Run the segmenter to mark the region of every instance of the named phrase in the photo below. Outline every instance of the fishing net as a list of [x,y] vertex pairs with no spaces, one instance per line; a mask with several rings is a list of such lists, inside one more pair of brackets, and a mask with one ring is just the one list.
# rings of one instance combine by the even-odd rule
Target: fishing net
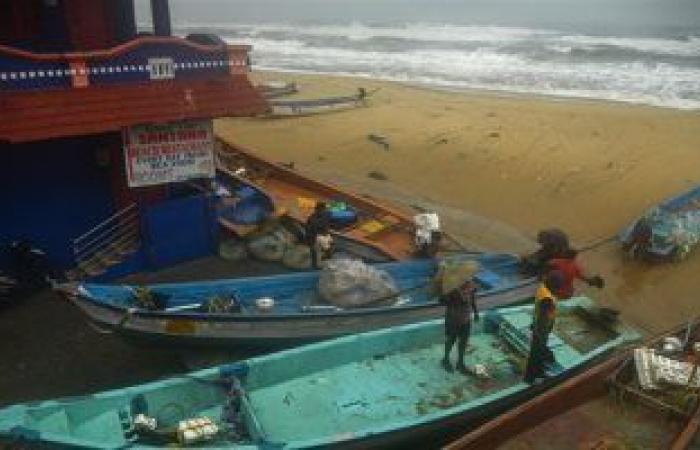
[[689,209],[672,211],[656,208],[647,214],[646,218],[649,222],[654,232],[654,238],[656,243],[676,246],[678,249],[688,251],[700,242],[700,209]]
[[310,248],[306,245],[296,244],[288,247],[285,252],[282,260],[283,266],[293,269],[299,270],[311,268],[311,255]]
[[394,281],[388,273],[370,266],[359,260],[342,258],[329,260],[320,272],[318,289],[322,299],[333,305],[344,308],[352,308],[366,306],[376,306],[396,303],[398,300],[397,295],[399,291]]
[[250,238],[247,245],[251,255],[260,260],[267,261],[281,261],[288,247],[292,245],[295,237],[281,226],[273,227],[270,231],[264,233],[258,234]]
[[247,251],[245,243],[240,240],[236,239],[230,239],[220,243],[219,248],[219,253],[220,257],[226,260],[231,261],[239,261],[243,260],[247,258]]
[[445,259],[439,263],[438,270],[433,279],[433,290],[438,295],[444,295],[461,286],[467,281],[471,279],[479,271],[479,266],[476,261],[469,259],[468,260],[456,258],[454,259]]

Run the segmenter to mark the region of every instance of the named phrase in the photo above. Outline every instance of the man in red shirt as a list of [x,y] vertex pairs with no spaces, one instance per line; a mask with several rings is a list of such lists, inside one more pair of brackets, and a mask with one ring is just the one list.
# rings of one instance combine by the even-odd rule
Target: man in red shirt
[[604,281],[599,275],[587,276],[576,260],[577,251],[569,248],[563,253],[562,257],[551,259],[548,264],[551,270],[560,272],[563,276],[562,283],[554,293],[558,299],[562,300],[571,298],[574,293],[574,280],[579,279],[595,287],[600,288],[604,288]]

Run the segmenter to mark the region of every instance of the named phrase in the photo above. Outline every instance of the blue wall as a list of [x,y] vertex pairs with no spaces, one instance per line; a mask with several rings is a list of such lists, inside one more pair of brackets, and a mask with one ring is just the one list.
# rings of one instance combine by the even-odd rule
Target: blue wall
[[62,267],[70,267],[73,261],[70,241],[112,214],[113,208],[109,174],[110,167],[98,167],[95,150],[100,147],[105,137],[96,137],[61,139],[18,145],[0,144],[0,203],[2,210],[0,217],[0,245],[15,239],[28,239],[47,252],[52,263]]
[[217,234],[216,217],[212,203],[212,197],[200,194],[167,200],[148,207],[143,211],[142,220],[143,237],[147,263],[151,269],[158,269],[186,261],[199,258],[213,254],[216,248]]

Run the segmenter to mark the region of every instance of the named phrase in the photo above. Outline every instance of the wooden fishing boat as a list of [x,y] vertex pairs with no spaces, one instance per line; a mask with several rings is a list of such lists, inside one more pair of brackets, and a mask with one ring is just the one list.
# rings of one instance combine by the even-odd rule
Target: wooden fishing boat
[[293,82],[278,82],[271,81],[267,82],[263,82],[255,85],[255,87],[265,98],[269,99],[276,98],[297,93],[298,89],[297,84]]
[[[183,420],[198,418],[216,426],[208,432],[180,439],[193,441],[198,436],[206,440],[196,445],[200,448],[260,449],[265,448],[383,448],[396,445],[419,447],[427,442],[434,446],[455,430],[465,430],[559,384],[638,335],[622,322],[609,323],[596,321],[591,300],[578,297],[560,305],[559,323],[549,341],[557,359],[551,377],[541,384],[530,385],[521,381],[520,362],[527,352],[532,305],[487,311],[473,327],[466,364],[476,374],[446,373],[440,364],[445,336],[441,319],[344,337],[146,384],[77,398],[13,406],[0,410],[0,436],[7,441],[41,442],[91,448],[119,448],[130,445],[145,448],[177,443],[176,429]],[[155,431],[136,424],[145,423],[155,418]]]
[[[640,386],[634,355],[635,349],[628,347],[561,384],[484,424],[446,446],[446,450],[461,450],[491,448],[511,449],[506,443],[511,440],[514,448],[536,448],[546,450],[564,448],[665,448],[680,450],[688,448],[700,426],[700,410],[697,406],[697,390],[681,392],[691,400],[679,405],[668,401],[674,397],[662,389],[647,392]],[[663,352],[664,342],[670,336],[692,343],[699,337],[686,325],[647,340],[642,348],[653,348]]]
[[[333,202],[337,201],[345,203],[356,212],[357,219],[341,229],[333,231],[335,239],[357,243],[368,249],[373,249],[374,257],[370,260],[377,261],[382,254],[385,260],[405,260],[413,257],[416,252],[413,221],[412,216],[396,208],[326,183],[309,178],[290,168],[268,160],[243,147],[227,143],[219,139],[217,143],[217,165],[219,170],[231,179],[236,179],[257,189],[271,199],[278,214],[287,216],[299,223],[304,223],[312,212],[317,201]],[[245,233],[240,226],[225,218],[218,220],[224,228],[238,234]]]
[[635,258],[668,261],[679,261],[685,259],[693,248],[700,242],[700,185],[688,191],[664,201],[648,211],[641,217],[624,229],[619,235],[619,239],[625,251]]
[[[341,309],[321,300],[319,294],[319,271],[310,271],[271,276],[200,282],[150,285],[147,290],[164,302],[157,311],[137,307],[139,303],[134,286],[91,284],[80,284],[69,297],[97,326],[133,338],[155,342],[183,345],[220,346],[242,345],[268,347],[289,346],[300,342],[318,340],[440,317],[445,311],[432,294],[431,283],[438,267],[438,260],[415,260],[404,262],[378,264],[374,267],[385,271],[397,286],[398,293],[390,299],[381,298],[365,307]],[[505,254],[479,254],[459,258],[476,261],[481,269],[476,274],[478,302],[482,309],[505,305],[531,298],[534,288],[534,280],[520,276],[517,257]],[[215,298],[235,298],[240,308],[239,312],[209,313],[208,303]],[[262,311],[257,308],[256,301],[262,298],[273,298],[274,308]]]
[[353,95],[329,97],[315,99],[295,100],[276,100],[268,102],[270,108],[267,114],[268,117],[275,117],[298,116],[317,114],[359,107],[366,106],[367,93],[363,88],[359,88],[357,93]]

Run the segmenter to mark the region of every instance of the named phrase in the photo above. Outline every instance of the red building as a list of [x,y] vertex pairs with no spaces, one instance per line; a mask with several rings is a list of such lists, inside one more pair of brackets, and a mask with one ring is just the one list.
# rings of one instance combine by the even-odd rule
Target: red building
[[29,239],[47,252],[52,262],[62,268],[79,267],[96,274],[113,265],[111,275],[162,265],[200,256],[213,248],[215,230],[206,195],[192,193],[179,181],[213,174],[211,118],[226,116],[250,116],[265,110],[265,102],[248,81],[248,47],[227,45],[213,35],[196,35],[183,38],[171,36],[168,0],[151,0],[154,29],[153,35],[137,35],[133,0],[0,0],[0,199],[4,210],[0,224],[0,245],[16,239]]

